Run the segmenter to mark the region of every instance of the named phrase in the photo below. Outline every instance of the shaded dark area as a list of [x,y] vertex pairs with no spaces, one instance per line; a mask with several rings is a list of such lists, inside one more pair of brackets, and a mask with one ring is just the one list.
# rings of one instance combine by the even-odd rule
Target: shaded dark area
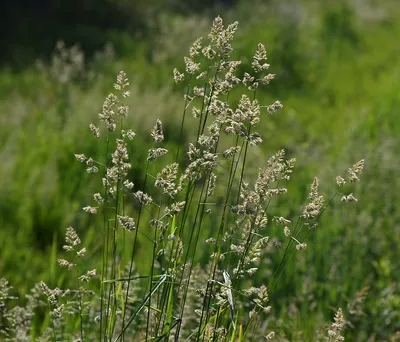
[[50,51],[54,48],[56,41],[60,39],[64,40],[68,45],[80,43],[88,53],[92,52],[103,47],[110,37],[110,32],[121,30],[129,31],[134,35],[143,31],[145,27],[145,18],[142,14],[144,7],[139,3],[115,1],[117,2],[88,0],[82,1],[77,0],[65,1],[37,0],[38,1],[21,0],[17,1],[8,1],[3,4],[3,14],[6,18],[1,24],[0,49],[3,51],[0,62],[17,67],[23,67],[39,57],[48,56]]
[[157,30],[156,18],[158,13],[172,11],[182,13],[205,11],[212,6],[229,5],[233,4],[236,0],[224,0],[216,1],[210,0],[199,2],[193,0],[189,1],[173,0],[169,1],[151,0],[140,0],[136,1],[122,0],[73,0],[69,1],[55,0],[38,0],[32,1],[26,0],[10,1],[2,2],[2,10],[3,20],[0,20],[0,48],[2,52],[0,59],[0,64],[20,68],[31,64],[35,59],[48,57],[58,40],[62,40],[68,45],[79,43],[87,55],[91,55],[94,51],[102,49],[106,43],[110,42],[115,46],[118,53],[123,53],[125,39],[135,40],[156,34]]

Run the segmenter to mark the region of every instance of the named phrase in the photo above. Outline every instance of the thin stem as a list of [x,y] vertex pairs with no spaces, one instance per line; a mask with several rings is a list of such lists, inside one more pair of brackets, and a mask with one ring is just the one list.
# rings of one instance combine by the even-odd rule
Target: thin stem
[[[152,260],[151,266],[150,283],[150,287],[149,292],[150,294],[148,306],[148,310],[146,328],[146,342],[148,339],[149,327],[150,323],[151,303],[151,297],[152,299],[151,293],[151,289],[153,281],[154,271],[155,260],[156,256],[157,238],[157,227],[154,227],[154,239],[153,243]],[[159,219],[160,215],[160,208],[159,206],[157,220]]]
[[79,297],[79,305],[80,323],[80,330],[81,340],[82,342],[84,341],[83,328],[83,310],[82,295],[80,283],[79,278],[77,278],[78,287]]
[[[133,261],[135,253],[137,241],[138,233],[140,225],[140,220],[143,206],[141,202],[140,205],[137,222],[134,239],[131,256],[130,264],[129,268],[128,279],[130,279],[132,275],[133,267]],[[128,298],[130,286],[130,281],[128,281],[125,298],[125,302],[124,307],[122,321],[122,331],[125,331],[125,317]],[[149,165],[149,160],[147,160],[147,164],[146,165],[144,183],[143,187],[143,191],[145,191],[147,181]]]
[[[278,276],[277,275],[280,268],[283,265],[284,259],[290,247],[293,242],[292,238],[288,244],[285,250],[284,256],[282,258],[280,263],[274,273],[271,279],[272,284],[270,287],[271,291],[272,290],[282,275],[285,269],[285,264],[283,267]],[[314,223],[315,223],[320,219],[322,215],[329,206],[338,193],[336,192],[330,199],[326,205],[321,211],[318,216],[314,219]],[[303,224],[296,233],[296,238],[299,235],[304,225],[305,224]],[[296,252],[297,251],[293,251],[293,252],[286,263],[290,261],[294,256]],[[303,240],[305,240],[310,232],[310,230],[308,230]],[[296,227],[299,222],[301,216],[299,214],[299,218],[297,222]],[[275,279],[276,275],[278,277]]]
[[[102,257],[102,269],[101,274],[100,293],[100,318],[99,341],[103,340],[102,339],[103,325],[103,315],[104,293],[104,285],[105,275],[107,271],[108,242],[108,234],[106,226],[107,226],[106,214],[106,210],[107,209],[103,208],[103,234]],[[108,133],[107,131],[106,146],[106,151],[105,161],[104,163],[106,169],[107,167],[107,158],[109,147],[109,142]],[[104,192],[104,203],[108,203],[108,185],[106,182]]]
[[189,93],[190,89],[190,79],[188,84],[187,87],[185,99],[184,108],[181,122],[179,138],[175,162],[178,160],[180,151],[180,142],[182,138],[183,130],[186,114],[188,98]]

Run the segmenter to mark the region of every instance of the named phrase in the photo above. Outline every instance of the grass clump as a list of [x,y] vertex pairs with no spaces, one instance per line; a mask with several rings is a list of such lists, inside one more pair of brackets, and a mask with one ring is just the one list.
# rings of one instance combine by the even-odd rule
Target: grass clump
[[[352,194],[352,183],[358,182],[364,167],[363,159],[348,169],[347,177],[337,176],[336,182],[339,189],[329,198],[322,196],[318,177],[312,180],[307,201],[300,210],[279,206],[288,192],[285,184],[291,179],[297,159],[288,157],[284,149],[275,153],[256,171],[251,154],[266,138],[257,131],[263,117],[275,114],[282,106],[281,102],[265,103],[258,96],[258,89],[268,85],[276,76],[269,71],[266,49],[263,44],[258,45],[252,59],[250,72],[239,75],[241,60],[231,60],[232,42],[238,27],[237,21],[225,27],[221,18],[216,17],[207,39],[197,39],[189,49],[189,55],[184,58],[185,70],[174,69],[173,76],[175,83],[184,89],[184,103],[179,131],[172,133],[181,139],[187,126],[194,127],[193,141],[170,152],[161,120],[157,119],[149,137],[151,144],[141,168],[144,172],[139,184],[134,184],[130,176],[132,150],[147,148],[135,145],[136,133],[127,126],[129,83],[126,73],[120,72],[114,85],[115,91],[107,96],[97,121],[88,124],[93,136],[103,146],[104,155],[86,155],[79,151],[74,157],[85,166],[87,173],[101,181],[102,187],[93,192],[93,202],[82,208],[88,214],[102,217],[93,222],[102,224],[97,231],[101,247],[87,259],[88,254],[76,232],[71,226],[67,230],[64,249],[72,258],[58,259],[58,263],[69,271],[69,284],[76,284],[74,289],[51,288],[43,282],[40,286],[47,300],[36,305],[48,306],[47,325],[40,330],[50,340],[158,341],[179,340],[202,341],[241,341],[279,338],[280,331],[273,330],[270,299],[279,285],[279,279],[294,256],[308,247],[307,237],[317,227],[321,216],[336,197],[341,197],[341,202],[354,202],[358,199]],[[340,308],[328,336],[331,341],[342,341],[343,316]],[[7,312],[3,331],[10,339],[18,334],[10,328],[16,325]],[[29,328],[32,319],[29,315],[24,326]]]

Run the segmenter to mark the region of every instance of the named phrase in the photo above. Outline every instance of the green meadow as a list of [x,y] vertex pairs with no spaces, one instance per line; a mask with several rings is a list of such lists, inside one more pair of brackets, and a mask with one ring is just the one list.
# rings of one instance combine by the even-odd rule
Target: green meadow
[[[252,73],[251,63],[259,42],[266,46],[268,69],[276,77],[265,87],[260,87],[254,95],[263,107],[280,100],[284,107],[272,115],[264,111],[256,129],[264,142],[249,147],[236,180],[230,184],[230,160],[213,170],[219,182],[215,188],[210,213],[199,228],[197,249],[187,230],[179,236],[193,266],[206,270],[218,264],[221,275],[212,279],[215,284],[223,283],[222,270],[231,273],[234,303],[242,302],[240,290],[265,284],[269,290],[270,312],[241,335],[243,317],[243,331],[251,310],[244,304],[230,317],[231,303],[203,311],[202,319],[217,323],[228,331],[226,335],[214,335],[200,324],[199,332],[186,340],[259,341],[261,335],[277,341],[340,341],[325,338],[339,308],[343,310],[344,326],[341,332],[346,341],[400,341],[400,152],[400,4],[396,1],[301,1],[239,1],[233,4],[191,12],[159,11],[154,18],[157,29],[140,38],[130,33],[105,32],[111,43],[92,54],[81,47],[60,42],[48,56],[17,69],[10,64],[0,70],[0,262],[0,277],[6,278],[12,287],[9,294],[19,298],[11,300],[0,292],[0,310],[28,304],[27,294],[41,280],[51,288],[76,286],[70,272],[59,267],[57,260],[65,257],[65,229],[72,225],[87,250],[80,267],[86,270],[97,268],[98,277],[88,288],[98,290],[102,269],[111,280],[121,277],[123,267],[129,268],[134,243],[133,264],[137,275],[152,275],[140,281],[140,286],[163,291],[152,303],[157,303],[167,323],[173,322],[172,311],[180,305],[180,298],[173,302],[174,287],[160,280],[174,277],[162,268],[168,263],[177,264],[168,259],[157,267],[152,228],[145,223],[160,214],[156,207],[142,211],[143,202],[116,195],[118,208],[125,214],[139,215],[143,227],[117,236],[124,239],[110,255],[104,252],[105,241],[116,241],[110,236],[104,237],[104,215],[88,215],[82,208],[93,202],[93,193],[101,191],[103,174],[89,174],[73,154],[108,159],[116,146],[98,142],[89,129],[89,123],[98,121],[104,101],[113,88],[117,74],[122,70],[126,73],[130,95],[124,101],[130,113],[118,129],[131,129],[137,134],[127,145],[130,167],[125,177],[161,204],[161,190],[150,186],[159,171],[169,163],[179,162],[179,175],[189,163],[187,147],[199,137],[200,127],[184,94],[191,82],[174,83],[173,68],[185,72],[184,56],[189,56],[189,48],[196,38],[208,35],[214,18],[220,15],[225,25],[238,20],[238,29],[232,42],[231,60],[242,60],[236,74]],[[236,280],[233,273],[235,258],[227,257],[219,263],[212,261],[213,246],[203,242],[217,234],[224,220],[223,205],[238,200],[242,182],[254,183],[260,168],[265,168],[271,156],[281,149],[285,149],[286,159],[297,158],[290,181],[284,181],[287,193],[268,203],[268,223],[260,235],[270,237],[250,279]],[[313,223],[300,228],[296,239],[308,246],[303,250],[289,249],[293,240],[285,238],[282,226],[274,222],[274,217],[290,218],[293,227],[308,201],[314,176],[319,178],[319,190],[327,206]],[[186,196],[199,204],[172,215],[164,245],[181,224],[196,227],[197,211],[202,207],[202,177],[189,184]],[[164,140],[161,146],[171,151],[153,163],[148,163],[148,150],[156,145],[151,133],[157,119],[162,121]],[[38,307],[27,336],[34,341],[52,321],[46,308]],[[349,168],[364,158],[365,165],[359,181],[338,189],[336,176],[345,177]],[[151,341],[152,325],[149,313],[132,331],[146,331],[138,337],[125,336],[126,341]],[[250,98],[253,93],[242,86],[233,88],[224,99],[235,107],[245,90]],[[114,330],[111,317],[103,340],[112,340]],[[175,330],[163,330],[154,323],[164,340],[171,339]],[[231,147],[235,137],[220,142],[218,152]],[[122,293],[108,284],[103,291],[119,298]],[[10,327],[5,312],[0,314],[0,328]],[[343,202],[340,197],[352,193],[358,201]],[[67,327],[79,330],[77,322],[67,322]],[[150,305],[144,298],[143,305],[151,313]],[[164,203],[170,207],[173,200],[166,198]],[[105,265],[108,256],[114,261]],[[49,340],[58,340],[55,333]]]

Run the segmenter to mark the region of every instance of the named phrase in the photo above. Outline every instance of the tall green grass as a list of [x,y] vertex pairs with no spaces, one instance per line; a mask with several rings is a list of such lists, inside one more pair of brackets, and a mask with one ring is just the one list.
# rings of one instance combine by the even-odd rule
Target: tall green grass
[[[249,156],[264,140],[256,130],[263,117],[273,115],[283,107],[279,101],[264,105],[257,96],[258,89],[269,84],[276,76],[270,73],[265,46],[259,43],[251,63],[251,73],[238,74],[241,61],[231,60],[232,42],[238,27],[237,22],[224,27],[222,19],[218,16],[214,21],[207,41],[201,38],[194,41],[185,59],[185,71],[173,70],[175,83],[184,85],[184,103],[179,131],[174,133],[181,141],[191,113],[198,125],[189,123],[194,129],[195,140],[170,151],[162,146],[165,137],[162,121],[157,119],[151,134],[152,144],[142,165],[143,179],[140,186],[135,186],[128,174],[132,167],[129,150],[144,148],[140,145],[135,146],[135,133],[127,127],[126,118],[131,110],[125,100],[130,97],[129,81],[125,72],[120,72],[114,85],[116,91],[108,95],[96,120],[88,126],[101,148],[87,154],[75,153],[76,159],[85,165],[87,175],[100,174],[102,186],[94,191],[92,203],[81,208],[89,215],[101,215],[95,226],[99,250],[86,259],[87,252],[74,228],[68,226],[63,247],[68,256],[57,259],[58,264],[68,270],[68,289],[50,288],[43,280],[40,284],[49,306],[48,325],[41,335],[54,341],[67,339],[116,341],[123,340],[187,340],[226,341],[274,338],[276,333],[263,323],[271,311],[270,298],[279,287],[281,277],[294,255],[307,248],[307,238],[318,225],[320,217],[337,196],[344,202],[358,202],[352,193],[337,191],[327,201],[319,192],[319,181],[316,176],[311,184],[306,204],[292,219],[286,218],[296,207],[273,205],[288,192],[285,183],[291,179],[297,159],[285,157],[285,150],[278,151],[255,173]],[[2,315],[7,323],[2,330],[7,338],[29,337],[32,333],[32,319],[44,302],[31,300],[24,313],[25,320],[21,323],[14,308]],[[75,68],[79,73],[81,58],[71,57],[55,62],[61,84],[67,83]],[[346,179],[339,176],[335,179],[338,186],[358,182],[364,167],[364,159],[348,169]],[[336,327],[329,331],[330,340],[342,340],[343,318],[339,309],[336,319]],[[9,299],[7,283],[3,281],[3,302]],[[261,282],[252,277],[269,271],[269,276]],[[99,276],[98,286],[85,289],[84,284],[96,281],[98,272]],[[242,88],[242,95],[236,98],[232,89]],[[247,180],[256,174],[255,181]],[[160,165],[159,159],[168,161]]]
[[[358,7],[347,10],[337,6],[303,3],[300,20],[281,8],[265,11],[261,8],[250,16],[245,12],[249,10],[245,5],[227,15],[240,19],[242,29],[235,44],[233,57],[248,60],[258,41],[265,42],[270,54],[271,71],[277,74],[277,81],[270,84],[267,92],[258,92],[268,103],[279,97],[285,105],[280,114],[261,123],[262,131],[268,141],[248,159],[248,165],[257,166],[275,151],[284,146],[290,157],[298,157],[296,181],[287,185],[290,195],[289,206],[284,201],[277,204],[286,211],[283,216],[296,215],[308,191],[307,186],[315,173],[323,184],[328,184],[354,161],[365,157],[368,162],[359,202],[346,214],[337,209],[325,213],[320,226],[308,238],[310,248],[289,262],[270,301],[273,308],[270,326],[290,340],[309,340],[330,316],[331,308],[341,306],[348,323],[345,334],[350,340],[363,341],[373,336],[378,340],[388,340],[399,328],[398,248],[399,232],[398,200],[396,192],[399,161],[396,151],[399,129],[397,117],[398,99],[398,47],[394,42],[400,30],[396,20],[397,6],[388,2],[381,3],[381,9],[365,17],[365,7]],[[62,245],[65,226],[74,225],[91,253],[99,253],[97,221],[80,213],[80,209],[90,200],[89,192],[98,188],[96,180],[87,176],[83,179],[80,166],[71,162],[71,154],[77,152],[105,155],[104,147],[89,139],[86,124],[94,119],[113,74],[123,67],[131,77],[131,96],[128,101],[135,113],[127,122],[137,132],[136,143],[145,146],[152,142],[137,127],[149,132],[157,116],[162,119],[169,149],[196,137],[189,130],[181,137],[173,132],[180,132],[181,89],[172,90],[168,78],[171,70],[184,53],[175,43],[168,48],[168,41],[176,41],[169,27],[175,20],[165,22],[167,39],[160,37],[160,44],[147,49],[154,53],[153,64],[148,64],[145,57],[136,56],[135,60],[113,61],[100,65],[93,81],[75,80],[68,82],[68,92],[52,78],[33,69],[18,76],[2,70],[1,83],[1,146],[3,183],[0,204],[2,229],[0,235],[2,246],[0,268],[15,287],[14,292],[24,294],[40,278],[53,287],[68,283],[68,273],[61,277],[56,266],[56,252]],[[134,149],[130,154],[133,166],[128,175],[136,185],[142,185],[142,162],[146,157],[146,149]],[[350,309],[365,287],[370,288],[358,311]],[[151,243],[140,242],[138,250],[143,261]],[[265,273],[253,276],[259,284],[269,275]],[[193,30],[187,30],[185,41],[193,40]],[[209,260],[206,251],[199,261],[204,265]],[[179,18],[179,28],[186,23],[185,18]],[[240,72],[249,71],[244,62]],[[274,264],[281,259],[271,256]],[[346,38],[350,29],[352,42]]]

